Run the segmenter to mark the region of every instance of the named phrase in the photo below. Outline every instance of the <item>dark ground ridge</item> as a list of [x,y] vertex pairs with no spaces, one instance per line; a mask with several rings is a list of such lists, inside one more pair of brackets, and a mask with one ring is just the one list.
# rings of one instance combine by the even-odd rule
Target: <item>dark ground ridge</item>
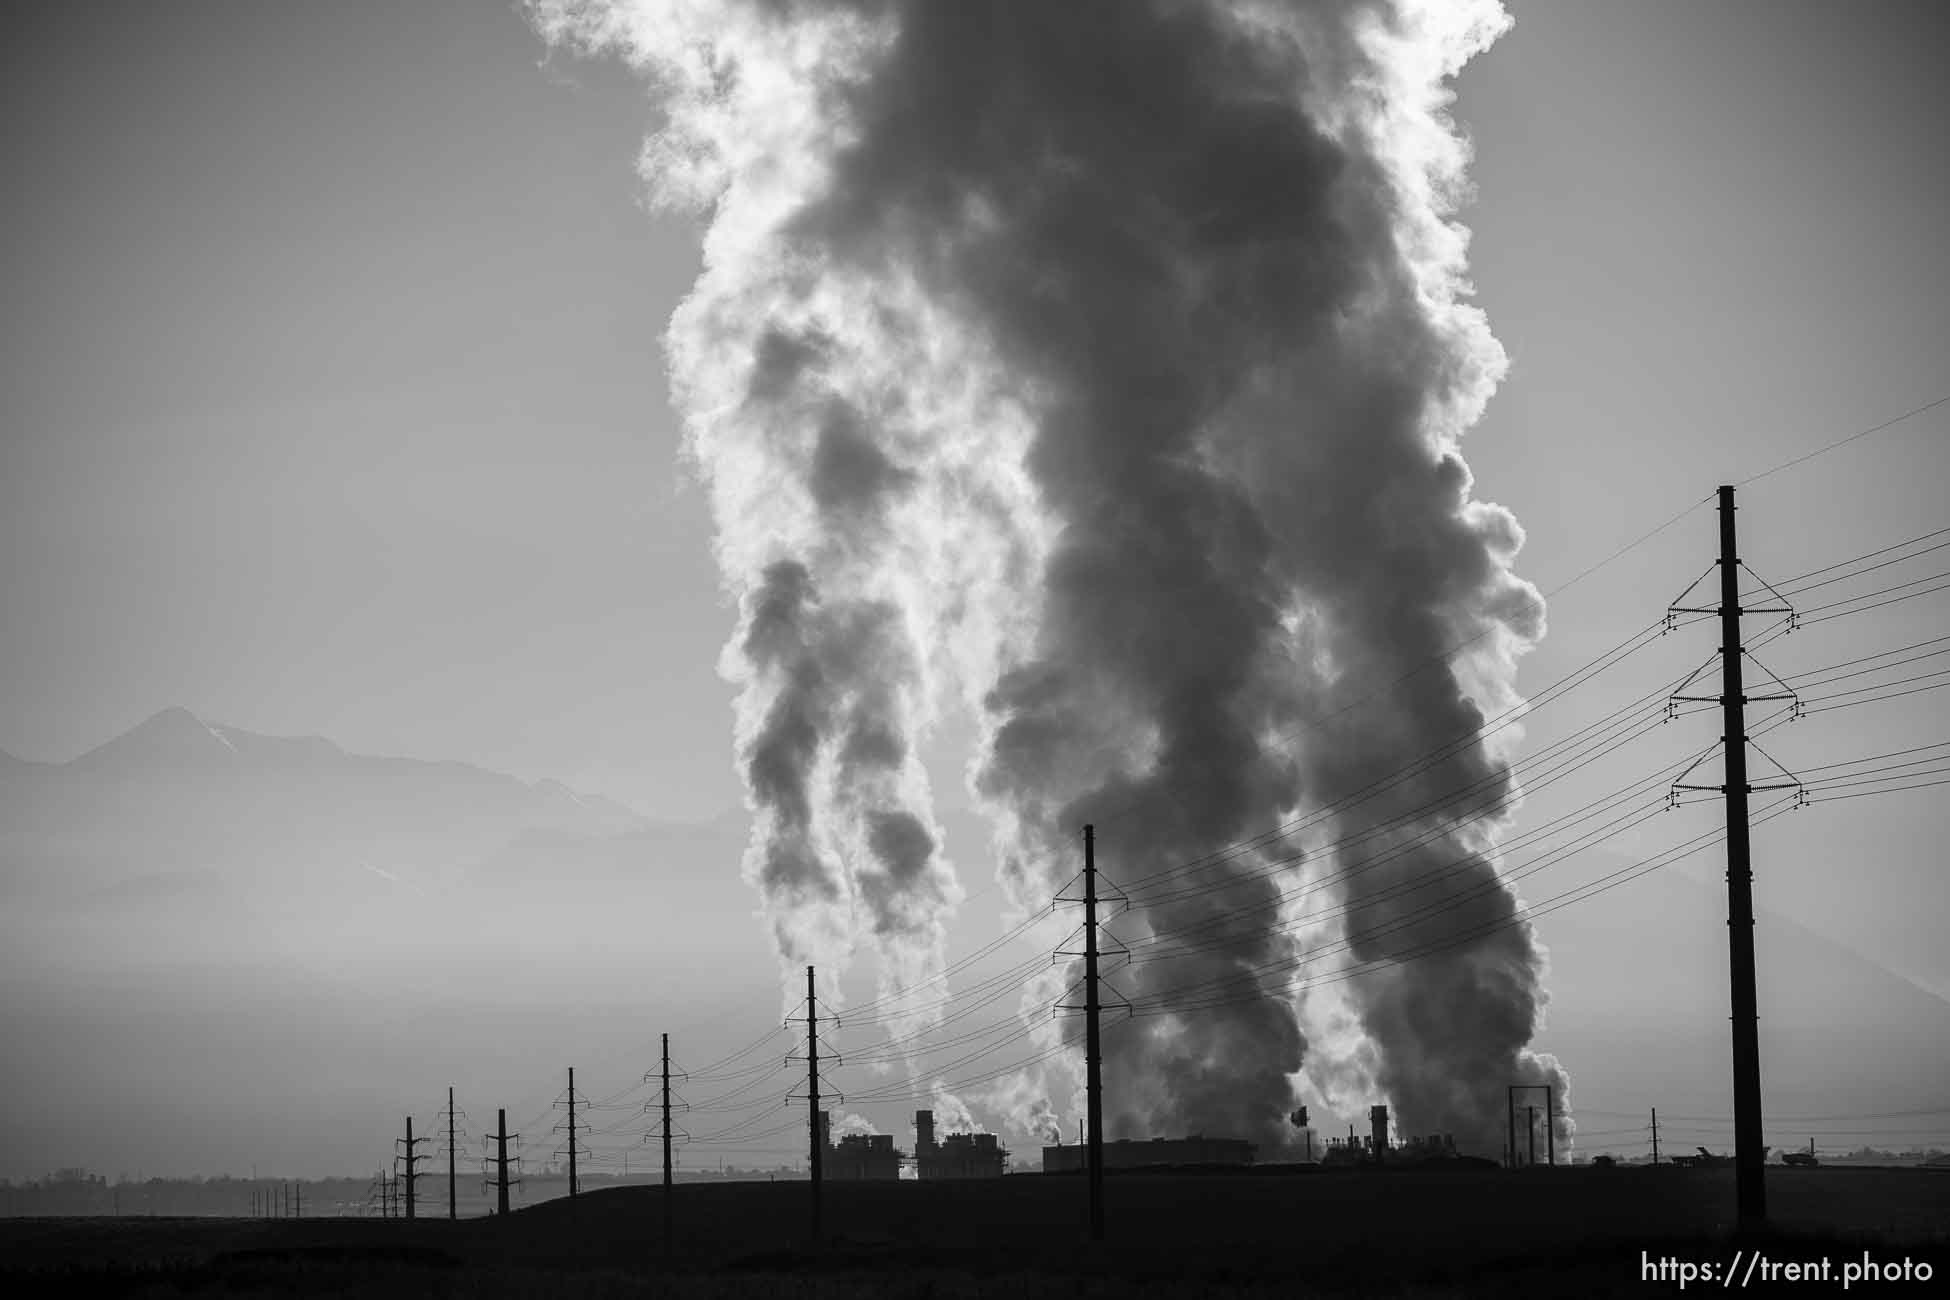
[[[1315,1178],[1149,1176],[1113,1179],[1106,1193],[1110,1241],[1098,1247],[1084,1240],[1082,1188],[1076,1180],[1019,1178],[967,1184],[836,1184],[826,1188],[824,1243],[809,1247],[808,1184],[679,1185],[673,1207],[679,1238],[669,1261],[662,1254],[660,1188],[620,1187],[540,1204],[498,1220],[45,1219],[0,1221],[0,1292],[11,1295],[695,1296],[1252,1295],[1310,1296],[1641,1295],[1680,1293],[1641,1274],[1646,1255],[1725,1264],[1737,1249],[1764,1249],[1772,1259],[1927,1260],[1940,1284],[1950,1270],[1950,1180],[1933,1170],[1769,1170],[1769,1192],[1778,1227],[1756,1238],[1732,1233],[1730,1170],[1578,1169],[1547,1171],[1357,1171]],[[1830,1294],[1804,1282],[1779,1293]],[[1933,1292],[1914,1284],[1895,1294]]]

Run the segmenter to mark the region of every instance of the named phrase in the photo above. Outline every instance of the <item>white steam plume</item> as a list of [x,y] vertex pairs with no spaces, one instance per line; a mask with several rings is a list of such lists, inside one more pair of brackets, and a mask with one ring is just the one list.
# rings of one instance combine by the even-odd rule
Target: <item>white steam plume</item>
[[[1543,630],[1537,593],[1511,571],[1523,535],[1508,513],[1475,500],[1457,447],[1506,367],[1464,280],[1466,233],[1454,220],[1468,154],[1446,113],[1446,80],[1508,25],[1496,2],[1220,0],[531,0],[536,24],[551,40],[622,53],[651,76],[669,117],[644,157],[657,196],[708,214],[704,275],[671,324],[668,353],[690,449],[714,496],[720,565],[745,614],[724,666],[740,687],[738,745],[757,822],[750,860],[788,965],[843,956],[865,923],[892,991],[940,972],[942,929],[957,897],[915,752],[945,682],[976,703],[984,732],[973,782],[997,822],[1006,884],[1029,907],[1076,869],[1076,828],[1095,820],[1105,869],[1138,880],[1362,788],[1512,703],[1515,660]],[[1509,786],[1506,756],[1480,743],[1339,818],[1341,835],[1399,818],[1397,837],[1342,856],[1353,1005],[1399,1125],[1494,1146],[1506,1083],[1562,1074],[1526,1049],[1543,1009],[1542,957],[1495,865],[1497,828],[1416,811],[1466,781]],[[1289,974],[1298,941],[1266,922],[1294,877],[1275,844],[1200,869],[1195,890],[1138,899],[1131,937],[1202,927],[1125,976],[1140,1005],[1216,989],[1193,1012],[1138,1019],[1107,1034],[1112,1132],[1208,1131],[1279,1141],[1305,1053]],[[1013,1109],[1046,1127],[1041,1099],[1018,1094]]]

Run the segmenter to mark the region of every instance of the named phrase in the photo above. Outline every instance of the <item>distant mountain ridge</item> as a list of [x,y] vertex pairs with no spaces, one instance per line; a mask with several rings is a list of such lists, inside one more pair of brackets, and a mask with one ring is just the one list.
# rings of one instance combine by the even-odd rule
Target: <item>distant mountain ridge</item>
[[592,846],[653,831],[660,825],[607,797],[582,794],[555,780],[529,781],[464,763],[362,755],[317,736],[273,736],[206,721],[184,708],[170,707],[65,763],[35,763],[7,755],[0,768],[0,891],[73,896],[111,889],[124,896],[131,881],[164,877],[290,884],[353,872],[423,888],[456,884],[490,860],[501,880],[521,868],[509,858],[539,835],[558,845],[576,845],[578,857],[601,856]]
[[[12,1106],[0,1129],[0,1155],[33,1169],[89,1160],[90,1133],[113,1133],[99,1150],[121,1151],[161,1133],[189,1168],[210,1158],[207,1134],[239,1128],[233,1108],[270,1097],[279,1118],[257,1122],[245,1160],[260,1159],[267,1129],[305,1128],[321,1152],[389,1141],[398,1108],[456,1081],[477,1108],[505,1086],[518,1096],[569,1039],[590,1044],[681,1006],[730,1008],[739,1035],[746,1009],[767,1018],[778,1008],[776,959],[740,871],[748,824],[738,815],[693,824],[656,821],[553,780],[529,781],[466,764],[359,755],[321,738],[266,736],[168,709],[67,763],[0,762],[0,1042],[0,1087]],[[736,1044],[686,1032],[685,1048],[705,1057]],[[122,1106],[130,1078],[141,1078],[142,1105]]]
[[181,706],[171,706],[64,764],[35,764],[14,760],[32,767],[69,769],[101,776],[142,777],[155,775],[158,765],[230,766],[252,764],[300,768],[386,764],[394,774],[414,766],[477,773],[494,780],[516,784],[552,802],[564,801],[595,814],[639,823],[645,820],[633,810],[607,797],[580,794],[551,778],[532,782],[452,760],[426,760],[350,753],[326,737],[314,736],[276,736],[207,722]]

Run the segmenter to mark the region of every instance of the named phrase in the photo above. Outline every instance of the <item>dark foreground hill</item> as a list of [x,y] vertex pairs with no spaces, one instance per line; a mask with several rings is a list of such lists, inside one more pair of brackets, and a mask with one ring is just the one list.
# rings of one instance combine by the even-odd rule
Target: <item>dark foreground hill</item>
[[1855,1285],[1882,1295],[1930,1291],[1919,1271],[1950,1267],[1950,1176],[1925,1170],[1770,1170],[1776,1230],[1765,1238],[1734,1239],[1727,1230],[1732,1186],[1727,1170],[1570,1169],[1553,1171],[1353,1172],[1271,1177],[1126,1177],[1108,1183],[1108,1241],[1093,1248],[1084,1239],[1080,1180],[1015,1177],[991,1183],[829,1185],[821,1248],[808,1247],[808,1185],[761,1183],[682,1187],[674,1203],[676,1258],[662,1260],[660,1190],[627,1187],[548,1203],[496,1220],[19,1220],[0,1224],[0,1285],[17,1294],[459,1296],[1119,1296],[1608,1296],[1698,1293],[1710,1289],[1695,1278],[1683,1292],[1664,1259],[1722,1270],[1739,1257],[1830,1268],[1829,1284],[1764,1285],[1750,1276],[1744,1291],[1837,1294],[1846,1266],[1906,1269],[1905,1287]]

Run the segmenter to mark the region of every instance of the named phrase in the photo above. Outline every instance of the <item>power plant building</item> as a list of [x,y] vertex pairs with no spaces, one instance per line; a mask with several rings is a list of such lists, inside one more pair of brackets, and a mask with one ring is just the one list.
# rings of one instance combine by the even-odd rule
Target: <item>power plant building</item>
[[1375,1107],[1369,1112],[1374,1131],[1368,1135],[1351,1134],[1346,1138],[1330,1139],[1322,1156],[1322,1163],[1330,1165],[1360,1165],[1397,1161],[1414,1164],[1457,1159],[1459,1154],[1452,1134],[1434,1134],[1391,1138],[1386,1129],[1385,1107]]
[[[924,1180],[998,1178],[1006,1172],[1007,1152],[992,1133],[959,1133],[937,1140],[931,1110],[916,1112],[915,1176]],[[830,1111],[818,1115],[824,1177],[836,1181],[894,1181],[901,1178],[904,1157],[889,1134],[847,1134],[833,1141]]]
[[[1214,1138],[1196,1135],[1184,1138],[1158,1138],[1140,1141],[1126,1139],[1103,1143],[1105,1169],[1125,1169],[1179,1166],[1248,1166],[1253,1163],[1256,1147],[1243,1139]],[[1044,1173],[1076,1172],[1085,1169],[1087,1147],[1083,1145],[1061,1145],[1042,1148],[1042,1168]]]
[[936,1140],[933,1113],[925,1110],[915,1113],[916,1138],[915,1151],[916,1176],[922,1180],[979,1179],[1002,1177],[1006,1169],[1007,1151],[1000,1146],[995,1135],[987,1133],[958,1133]]
[[854,1134],[842,1136],[837,1144],[829,1147],[824,1156],[825,1176],[836,1181],[899,1180],[902,1155],[893,1145],[893,1136],[886,1134]]

